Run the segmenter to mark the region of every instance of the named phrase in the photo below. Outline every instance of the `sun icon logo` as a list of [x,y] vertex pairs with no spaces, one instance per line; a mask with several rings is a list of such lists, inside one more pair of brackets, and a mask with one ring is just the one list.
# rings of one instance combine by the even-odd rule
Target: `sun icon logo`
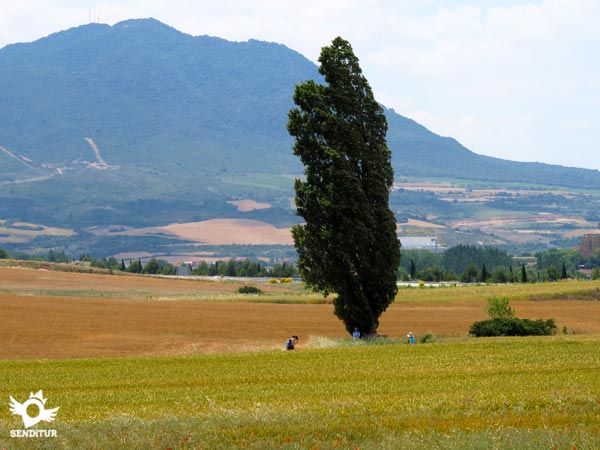
[[[53,421],[58,411],[59,407],[51,409],[45,409],[45,406],[47,399],[43,398],[42,389],[35,394],[30,393],[30,398],[21,404],[10,395],[10,410],[13,414],[21,416],[25,427],[28,428],[42,421],[50,422]],[[38,414],[35,416],[31,417],[27,409],[33,405],[37,406]]]

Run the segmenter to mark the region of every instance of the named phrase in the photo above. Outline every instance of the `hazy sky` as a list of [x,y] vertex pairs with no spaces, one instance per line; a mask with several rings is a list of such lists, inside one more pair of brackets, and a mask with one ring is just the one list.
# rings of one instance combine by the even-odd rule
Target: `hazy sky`
[[0,48],[10,43],[31,41],[61,30],[88,23],[91,19],[110,24],[130,18],[153,17],[181,31],[194,35],[210,35],[236,41],[255,39],[282,43],[316,62],[320,49],[338,35],[350,41],[379,102],[445,136],[452,136],[477,153],[520,161],[537,161],[600,170],[600,0],[308,0],[298,1],[266,0],[245,1],[161,0],[1,0],[0,5]]

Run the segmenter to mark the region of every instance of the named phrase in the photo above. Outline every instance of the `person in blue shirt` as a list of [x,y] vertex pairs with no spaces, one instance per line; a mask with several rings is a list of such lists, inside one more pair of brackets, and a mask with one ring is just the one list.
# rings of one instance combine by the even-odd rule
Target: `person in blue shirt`
[[358,328],[356,327],[353,332],[352,335],[354,339],[359,339],[361,338],[361,334]]
[[288,339],[288,340],[285,345],[284,350],[294,350],[296,344],[299,339],[297,335],[295,335]]
[[415,344],[415,339],[412,331],[410,331],[407,335],[408,340],[408,344]]

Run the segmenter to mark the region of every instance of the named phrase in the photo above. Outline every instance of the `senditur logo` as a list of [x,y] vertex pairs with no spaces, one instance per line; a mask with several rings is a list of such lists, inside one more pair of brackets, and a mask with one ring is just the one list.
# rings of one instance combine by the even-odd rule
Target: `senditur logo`
[[[54,420],[59,407],[51,409],[45,409],[45,406],[47,399],[43,398],[43,394],[42,389],[35,394],[31,393],[29,399],[22,403],[20,403],[11,396],[10,397],[10,411],[15,415],[20,415],[26,428],[33,426],[42,421],[50,422]],[[37,416],[31,417],[28,412],[28,408],[32,405],[35,405],[38,410]]]

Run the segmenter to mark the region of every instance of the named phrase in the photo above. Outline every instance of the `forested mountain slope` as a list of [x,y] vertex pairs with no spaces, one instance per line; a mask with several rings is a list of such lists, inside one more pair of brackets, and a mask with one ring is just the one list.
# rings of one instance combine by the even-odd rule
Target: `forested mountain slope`
[[[281,206],[281,210],[264,212],[273,222],[278,214],[294,215],[288,203],[294,176],[301,173],[302,167],[291,151],[292,141],[285,127],[295,84],[308,79],[321,79],[314,63],[283,45],[252,40],[236,43],[213,37],[187,35],[151,18],[121,22],[114,25],[90,24],[60,32],[31,43],[9,45],[0,51],[0,218],[31,221],[57,226],[79,227],[108,224],[154,225],[234,215],[237,209],[226,201],[249,197]],[[600,189],[600,172],[542,164],[510,162],[473,153],[452,138],[440,137],[413,121],[387,109],[389,126],[388,143],[393,153],[393,164],[397,178],[410,176],[501,181],[525,181],[541,185]],[[277,178],[279,188],[239,179],[254,174]]]

